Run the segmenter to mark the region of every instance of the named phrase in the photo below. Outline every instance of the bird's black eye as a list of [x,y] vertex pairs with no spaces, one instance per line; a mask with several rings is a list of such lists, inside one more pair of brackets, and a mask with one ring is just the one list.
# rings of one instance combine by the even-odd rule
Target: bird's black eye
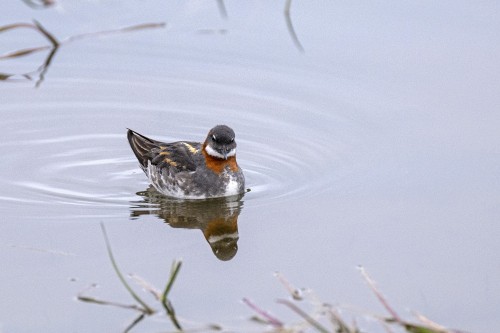
[[217,142],[217,139],[215,135],[212,135],[212,140],[215,142]]
[[232,142],[230,143],[234,142],[234,138],[231,138],[230,142]]

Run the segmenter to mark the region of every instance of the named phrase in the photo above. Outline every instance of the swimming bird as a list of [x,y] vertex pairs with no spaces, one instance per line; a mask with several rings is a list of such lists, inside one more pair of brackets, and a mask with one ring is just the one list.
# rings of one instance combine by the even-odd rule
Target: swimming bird
[[236,144],[234,131],[226,125],[217,125],[209,131],[204,143],[185,141],[180,141],[169,143],[160,142],[149,138],[129,129],[127,135],[129,143],[143,170],[156,190],[165,195],[173,197],[188,199],[201,199],[237,195],[244,192],[245,179],[243,173],[236,160]]

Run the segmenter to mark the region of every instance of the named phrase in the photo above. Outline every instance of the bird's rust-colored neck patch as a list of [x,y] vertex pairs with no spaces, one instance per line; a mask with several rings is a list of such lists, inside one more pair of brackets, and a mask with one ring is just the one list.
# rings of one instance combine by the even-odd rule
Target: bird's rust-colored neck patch
[[227,165],[229,167],[231,171],[236,172],[239,168],[236,161],[236,157],[234,156],[228,157],[227,160],[217,158],[212,156],[207,153],[205,147],[207,145],[204,145],[202,151],[203,155],[205,158],[207,168],[211,170],[217,174],[221,173]]

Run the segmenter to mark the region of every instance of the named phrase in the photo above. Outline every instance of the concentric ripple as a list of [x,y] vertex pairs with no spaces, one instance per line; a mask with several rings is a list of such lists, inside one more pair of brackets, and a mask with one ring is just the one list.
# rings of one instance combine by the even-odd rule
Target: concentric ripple
[[[15,103],[4,106],[16,116],[9,123],[7,140],[0,145],[0,150],[6,162],[1,173],[5,178],[0,180],[9,195],[0,197],[8,205],[24,202],[29,202],[52,209],[65,211],[67,216],[119,216],[125,214],[120,207],[127,206],[136,198],[134,194],[147,188],[147,181],[139,168],[126,139],[126,128],[131,128],[150,137],[165,141],[188,140],[203,141],[208,130],[214,125],[224,123],[234,128],[237,136],[239,165],[243,168],[250,191],[243,199],[255,205],[265,205],[302,196],[316,195],[331,187],[339,170],[339,162],[355,138],[354,134],[346,132],[346,128],[353,128],[353,121],[339,116],[332,118],[327,110],[335,104],[319,90],[304,89],[297,95],[290,94],[281,74],[272,76],[276,84],[262,88],[254,86],[257,79],[252,79],[253,85],[227,83],[212,73],[201,73],[199,77],[188,80],[174,76],[137,82],[134,87],[119,81],[102,79],[97,91],[92,80],[78,80],[81,91],[92,93],[92,100],[63,93],[55,101],[50,99],[51,94],[35,97],[29,96],[21,111]],[[64,90],[68,82],[63,80],[46,89]],[[133,91],[139,86],[142,94],[139,104]],[[81,210],[71,211],[70,206],[79,206]],[[34,209],[32,214],[39,214],[40,209]],[[116,94],[116,100],[108,100]]]

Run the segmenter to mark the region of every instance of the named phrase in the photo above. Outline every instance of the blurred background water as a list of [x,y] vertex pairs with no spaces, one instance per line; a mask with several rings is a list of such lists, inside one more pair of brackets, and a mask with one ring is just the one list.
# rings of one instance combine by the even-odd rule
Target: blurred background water
[[[5,57],[0,60],[0,128],[2,132],[0,175],[0,332],[64,331],[120,332],[135,316],[130,311],[78,302],[75,296],[94,282],[101,287],[88,293],[98,298],[131,303],[110,265],[99,223],[105,224],[117,261],[124,272],[134,272],[161,288],[167,280],[172,260],[182,258],[184,264],[171,294],[176,311],[186,325],[216,323],[244,331],[254,328],[247,319],[254,313],[240,301],[245,296],[280,318],[297,318],[274,300],[287,294],[272,275],[278,270],[297,286],[312,288],[324,301],[358,307],[377,313],[384,311],[359,276],[357,265],[365,266],[394,306],[409,317],[415,310],[442,324],[474,332],[492,332],[499,326],[500,290],[499,236],[500,198],[500,94],[499,4],[495,1],[471,2],[464,1],[370,2],[292,1],[289,18],[284,15],[285,1],[191,1],[166,3],[161,1],[57,1],[53,6],[34,8],[19,0],[3,3],[0,26],[35,20],[59,40],[82,34],[108,31],[62,44],[52,55],[50,48],[21,57]],[[229,124],[237,134],[239,164],[244,170],[250,192],[236,202],[224,202],[205,208],[187,206],[152,195],[125,138],[128,127],[158,140],[203,140],[212,125]],[[51,44],[43,35],[32,29],[21,28],[0,32],[0,54]],[[226,261],[217,257],[206,230],[215,220],[229,223]],[[133,328],[136,333],[170,329],[168,319],[159,315]]]

